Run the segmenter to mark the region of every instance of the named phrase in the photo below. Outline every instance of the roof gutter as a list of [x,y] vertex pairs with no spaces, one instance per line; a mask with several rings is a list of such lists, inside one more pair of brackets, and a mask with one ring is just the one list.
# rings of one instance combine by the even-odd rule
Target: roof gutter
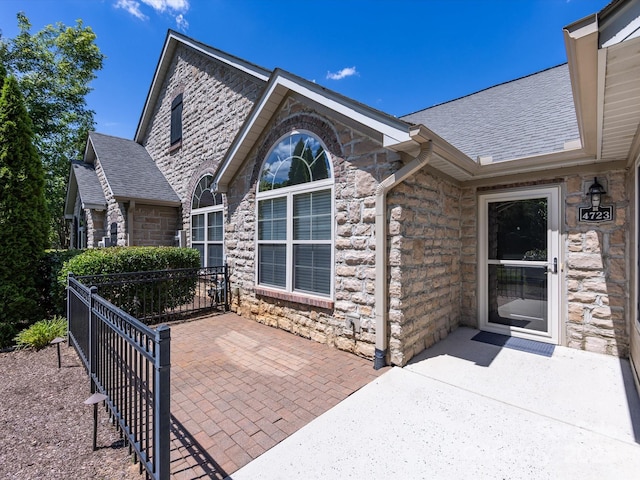
[[387,240],[388,224],[386,212],[387,208],[386,196],[389,191],[429,163],[433,153],[432,140],[421,144],[419,154],[409,163],[396,172],[385,179],[379,184],[376,190],[376,212],[375,217],[376,259],[375,301],[376,333],[374,368],[377,370],[387,365],[388,335],[388,321]]

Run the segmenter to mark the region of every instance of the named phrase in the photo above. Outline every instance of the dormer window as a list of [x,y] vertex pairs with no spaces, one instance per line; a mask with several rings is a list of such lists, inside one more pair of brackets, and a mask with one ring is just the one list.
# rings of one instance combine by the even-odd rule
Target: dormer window
[[184,94],[180,93],[173,99],[171,107],[171,133],[170,142],[171,146],[177,145],[181,142],[182,138],[182,121],[183,99],[183,95]]

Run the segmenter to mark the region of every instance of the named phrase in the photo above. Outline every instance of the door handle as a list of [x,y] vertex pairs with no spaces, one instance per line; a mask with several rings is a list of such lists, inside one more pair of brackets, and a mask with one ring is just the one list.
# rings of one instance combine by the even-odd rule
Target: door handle
[[558,261],[557,257],[554,257],[552,264],[550,265],[550,269],[552,273],[557,274],[558,272]]

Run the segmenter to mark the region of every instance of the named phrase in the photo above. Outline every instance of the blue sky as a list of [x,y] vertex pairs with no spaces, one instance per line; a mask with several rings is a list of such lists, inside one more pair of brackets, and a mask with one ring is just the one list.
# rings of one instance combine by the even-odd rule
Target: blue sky
[[200,41],[268,69],[280,67],[390,114],[400,116],[566,62],[562,27],[602,9],[609,0],[236,0],[0,0],[0,29],[4,38],[13,38],[17,32],[15,13],[22,10],[32,22],[32,33],[49,24],[59,22],[72,26],[78,18],[97,33],[97,45],[107,57],[88,99],[89,107],[96,112],[96,131],[127,138],[133,137],[168,28],[177,30]]

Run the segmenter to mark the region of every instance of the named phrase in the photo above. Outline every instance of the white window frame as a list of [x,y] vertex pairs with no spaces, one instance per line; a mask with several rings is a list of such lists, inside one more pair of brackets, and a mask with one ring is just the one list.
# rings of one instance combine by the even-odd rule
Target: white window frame
[[[220,204],[191,210],[190,215],[189,229],[191,249],[198,245],[203,245],[203,254],[201,258],[201,263],[203,267],[217,267],[222,266],[226,262],[225,235],[225,219],[224,202],[222,201]],[[209,240],[209,213],[221,212],[222,218],[222,235],[221,240]],[[220,245],[222,248],[222,265],[209,265],[208,247],[212,245]],[[204,219],[204,240],[194,240],[193,230],[194,224],[194,217],[203,215]],[[210,175],[206,175],[200,179],[197,185],[199,185],[203,178]],[[220,195],[222,200],[222,194],[211,193],[214,195]],[[191,202],[193,203],[194,192],[191,198]]]
[[[217,267],[223,265],[209,265],[208,247],[211,245],[220,245],[222,248],[222,264],[224,264],[226,259],[226,255],[224,243],[224,226],[225,222],[224,215],[224,208],[222,204],[215,206],[192,210],[190,219],[191,235],[191,247],[195,249],[195,245],[204,245],[204,254],[202,260],[202,267]],[[214,212],[222,212],[222,240],[209,240],[209,214]],[[193,240],[193,216],[204,215],[204,240]]]
[[[329,161],[329,178],[321,180],[260,192],[259,189],[260,181],[256,187],[255,218],[255,265],[254,280],[256,285],[263,289],[303,296],[325,299],[333,299],[335,292],[335,207],[333,167],[330,154],[325,145],[313,132],[302,130],[297,130],[285,134],[276,141],[265,157],[260,172],[262,172],[264,165],[269,158],[273,149],[283,140],[295,134],[306,134],[319,141]],[[333,219],[330,230],[330,239],[324,240],[293,240],[294,228],[293,216],[294,198],[297,195],[316,192],[328,190],[331,198],[331,219]],[[330,251],[331,265],[329,294],[325,294],[294,289],[294,245],[307,244],[318,245],[323,244],[330,245]],[[259,206],[261,201],[277,198],[286,198],[287,207],[286,240],[259,240]],[[259,283],[259,247],[263,244],[286,244],[286,286],[282,288],[272,285]]]

